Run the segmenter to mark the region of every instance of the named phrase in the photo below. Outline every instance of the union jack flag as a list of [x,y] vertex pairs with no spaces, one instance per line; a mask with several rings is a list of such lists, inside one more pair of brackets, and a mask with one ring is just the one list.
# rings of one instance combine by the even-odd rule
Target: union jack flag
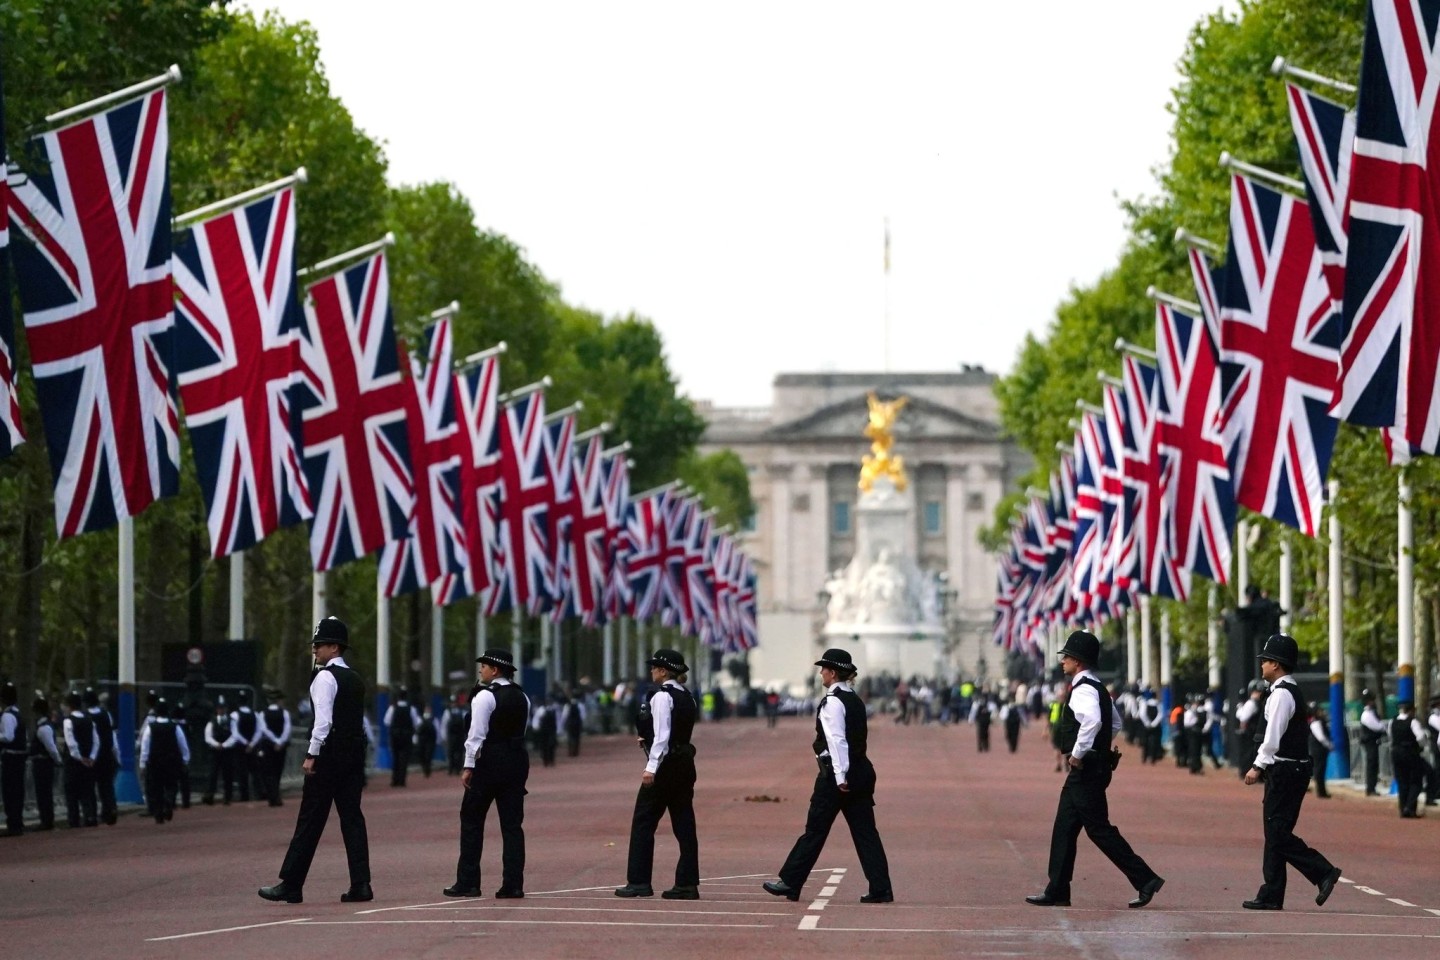
[[684,543],[684,592],[688,602],[693,633],[708,645],[715,645],[718,638],[716,629],[717,619],[713,580],[713,514],[709,511],[700,511],[698,502],[691,512]]
[[219,557],[250,548],[278,529],[314,516],[301,462],[299,436],[301,308],[295,294],[295,226],[293,189],[286,190],[191,227],[176,246],[174,261],[176,296],[176,353],[179,387],[205,505],[213,556]]
[[[1157,550],[1184,571],[1200,574],[1222,584],[1227,582],[1235,504],[1218,416],[1221,389],[1216,352],[1207,327],[1202,321],[1163,303],[1157,305],[1157,395],[1152,462],[1157,465],[1164,510],[1164,542],[1156,541]],[[1171,573],[1152,560],[1153,585],[1173,587],[1162,583]]]
[[741,565],[736,598],[736,606],[739,630],[736,636],[736,643],[741,651],[754,648],[759,645],[758,624],[758,577],[750,557],[746,554]]
[[1440,83],[1440,40],[1435,29],[1440,0],[1372,0],[1369,6],[1361,69],[1350,191],[1344,301],[1345,338],[1333,411],[1340,418],[1362,425],[1398,428],[1409,443],[1432,454],[1440,443],[1440,386],[1436,385],[1440,352],[1440,222],[1430,214],[1438,200],[1433,151],[1440,148],[1440,138],[1431,137]]
[[660,491],[636,501],[630,501],[627,508],[625,533],[626,547],[625,569],[631,603],[629,613],[636,620],[647,620],[661,612],[664,569],[668,559],[668,517],[672,510],[670,500],[676,499],[670,491]]
[[309,391],[308,405],[302,412],[304,467],[315,511],[310,530],[311,558],[315,571],[326,571],[380,549],[385,542],[405,536],[415,500],[405,409],[410,386],[402,379],[388,293],[388,276],[383,252],[308,286],[305,304],[307,331],[301,346],[303,382]]
[[[9,209],[11,204],[7,170],[0,169],[0,458],[7,456],[26,439],[17,390],[17,369],[14,362],[14,322],[9,277],[9,261],[4,252],[9,243]],[[3,103],[3,85],[0,85],[0,163],[8,163],[8,155],[5,150],[5,137]]]
[[1341,333],[1305,203],[1242,177],[1232,177],[1231,225],[1220,305],[1221,417],[1237,503],[1314,537],[1338,423],[1327,414],[1336,376]]
[[379,561],[379,580],[387,598],[416,591],[437,582],[445,574],[460,575],[463,570],[463,508],[459,486],[460,459],[452,366],[453,344],[451,324],[447,316],[427,328],[424,366],[417,357],[410,357],[411,375],[406,400],[406,421],[412,470],[415,478],[415,506],[404,538],[385,542]]
[[111,526],[178,490],[178,419],[171,366],[174,324],[166,99],[163,88],[34,139],[36,160],[29,175],[11,191],[12,216],[24,240],[14,251],[29,346],[53,473],[57,528],[61,539]]
[[740,552],[733,539],[725,532],[719,531],[713,534],[710,552],[712,566],[711,583],[714,599],[714,627],[716,638],[714,643],[733,652],[736,621],[734,606],[736,583],[736,566]]
[[1106,446],[1106,428],[1103,419],[1088,411],[1083,414],[1074,441],[1074,459],[1076,464],[1075,533],[1070,594],[1082,610],[1094,611],[1100,590],[1099,574],[1102,561],[1102,551],[1107,535],[1103,527],[1102,474],[1107,457]]
[[501,484],[496,565],[497,581],[489,597],[489,614],[513,610],[539,611],[546,598],[553,596],[553,566],[547,540],[547,512],[552,506],[552,488],[545,464],[545,403],[543,393],[534,391],[505,405],[499,428],[502,455],[500,461]]
[[1155,369],[1128,355],[1123,361],[1121,387],[1106,386],[1104,397],[1109,446],[1114,458],[1114,472],[1106,478],[1105,495],[1114,504],[1115,514],[1105,567],[1115,588],[1128,594],[1143,592],[1148,554],[1144,523],[1147,503],[1152,496],[1149,454],[1153,421],[1152,403],[1156,378]]
[[613,620],[632,610],[633,602],[629,581],[628,559],[631,547],[626,532],[626,519],[630,511],[629,464],[623,451],[605,458],[602,495],[605,513],[605,563],[604,608],[606,617]]
[[500,371],[498,354],[483,358],[470,368],[455,374],[453,384],[458,419],[456,445],[460,466],[459,488],[462,505],[460,513],[463,536],[450,548],[461,561],[442,574],[434,589],[436,602],[445,606],[472,595],[480,597],[482,604],[488,605],[488,590],[496,579],[495,566],[498,549],[500,470],[499,404],[498,400]]
[[667,626],[678,626],[684,636],[694,636],[696,628],[690,594],[690,580],[687,574],[687,546],[691,525],[700,511],[699,501],[687,496],[669,497],[667,514],[662,525],[664,532],[660,541],[660,552],[664,561],[661,567],[661,623]]
[[580,617],[586,626],[597,626],[605,622],[604,591],[607,578],[606,561],[607,550],[606,539],[608,524],[605,497],[604,460],[602,438],[597,434],[587,441],[583,457],[577,461],[574,506],[569,527],[566,566],[569,572],[570,589],[567,595],[567,615]]
[[570,551],[571,526],[579,504],[574,482],[574,442],[576,423],[573,413],[549,416],[544,428],[544,466],[550,485],[550,500],[546,514],[546,541],[550,549],[551,579],[551,593],[542,599],[543,607],[551,611],[556,623],[565,618],[573,586],[570,581],[573,568]]

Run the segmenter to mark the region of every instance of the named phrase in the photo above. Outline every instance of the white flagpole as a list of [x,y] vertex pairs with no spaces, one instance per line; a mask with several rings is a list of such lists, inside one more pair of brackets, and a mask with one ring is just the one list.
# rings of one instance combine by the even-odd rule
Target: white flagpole
[[431,680],[432,692],[444,691],[445,686],[445,678],[444,607],[437,603],[432,603],[431,616]]
[[1330,683],[1330,718],[1332,739],[1336,748],[1331,755],[1330,774],[1336,777],[1348,777],[1350,773],[1350,756],[1344,716],[1344,660],[1343,637],[1342,556],[1342,529],[1336,506],[1340,482],[1331,479],[1328,484],[1329,533],[1328,574],[1329,610],[1328,627]]
[[336,272],[370,255],[394,245],[396,241],[394,232],[387,232],[380,240],[355,248],[322,261],[310,267],[298,269],[295,276],[300,279],[314,278],[307,287],[316,283],[325,276]]
[[1207,685],[1209,690],[1219,690],[1221,683],[1221,665],[1219,647],[1218,586],[1211,584],[1207,601]]
[[1126,623],[1126,667],[1127,683],[1136,684],[1140,679],[1139,644],[1139,614],[1135,608],[1131,607],[1127,614]]
[[1305,184],[1301,181],[1237,159],[1227,151],[1222,151],[1218,161],[1220,166],[1228,171],[1247,176],[1253,179],[1262,181],[1274,188],[1298,194],[1303,197],[1306,191]]
[[603,682],[606,688],[613,688],[615,680],[614,673],[614,622],[607,621],[603,626]]
[[1151,689],[1155,690],[1155,679],[1152,673],[1151,665],[1153,646],[1151,603],[1150,596],[1142,594],[1140,598],[1141,644],[1141,679],[1142,685]]
[[1413,617],[1414,590],[1413,555],[1413,525],[1410,501],[1411,495],[1406,468],[1401,467],[1398,478],[1397,515],[1398,539],[1397,550],[1398,572],[1397,627],[1398,640],[1397,647],[1397,695],[1400,700],[1414,701],[1414,640]]
[[1281,633],[1289,633],[1291,621],[1292,593],[1292,547],[1288,534],[1283,534],[1280,546],[1281,552],[1279,568],[1280,581],[1279,590],[1279,603],[1282,609],[1279,624]]
[[229,570],[229,615],[228,636],[231,641],[245,640],[245,605],[244,601],[245,575],[245,551],[238,550],[231,553],[228,564]]
[[1146,296],[1151,299],[1187,313],[1193,316],[1199,317],[1203,311],[1200,304],[1164,292],[1152,285],[1146,288]]
[[637,620],[636,655],[636,676],[643,680],[649,675],[644,663],[648,657],[648,652],[646,646],[647,632],[646,628],[647,624],[644,620]]
[[312,627],[328,615],[328,609],[326,593],[326,571],[314,571],[312,575]]
[[207,219],[240,207],[253,201],[272,195],[297,184],[308,182],[308,175],[305,167],[301,166],[293,174],[176,216],[171,222],[172,230],[180,230],[185,229]]
[[1237,592],[1239,597],[1245,598],[1249,584],[1249,568],[1248,557],[1250,524],[1248,520],[1240,520],[1237,525],[1237,532],[1236,539],[1238,548],[1236,552],[1237,564]]
[[619,668],[622,674],[628,674],[629,658],[629,618],[622,616],[618,618],[619,624],[618,628],[619,638],[618,660]]
[[183,76],[178,65],[172,64],[165,73],[69,108],[47,115],[44,119],[46,125],[45,131],[52,130],[88,115],[101,112],[109,108],[142,96],[152,91],[180,81]]
[[377,571],[376,586],[376,705],[379,734],[377,746],[377,769],[392,769],[394,763],[389,744],[389,730],[384,723],[384,717],[390,704],[390,606],[388,598],[384,595],[383,582]]
[[485,611],[485,600],[483,593],[476,596],[476,611],[475,654],[477,659],[483,655],[488,646],[488,626]]
[[1343,93],[1353,94],[1357,93],[1357,87],[1350,83],[1338,80],[1291,65],[1284,56],[1277,56],[1272,63],[1271,70],[1274,75],[1293,77],[1329,87]]
[[512,659],[518,671],[523,671],[523,628],[522,621],[523,613],[517,605],[511,609],[511,633]]
[[119,767],[115,783],[117,799],[124,802],[135,802],[142,798],[134,764],[136,709],[135,687],[136,681],[136,643],[134,598],[135,582],[134,559],[134,519],[127,516],[118,521],[118,618],[117,629],[118,651],[118,690],[117,719],[120,749]]

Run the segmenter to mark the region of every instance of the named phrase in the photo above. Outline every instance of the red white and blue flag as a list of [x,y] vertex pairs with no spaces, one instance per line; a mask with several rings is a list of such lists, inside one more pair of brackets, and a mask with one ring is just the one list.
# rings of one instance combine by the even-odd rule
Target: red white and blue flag
[[668,518],[673,509],[670,501],[680,499],[666,489],[628,503],[624,537],[626,541],[625,571],[628,578],[630,606],[629,613],[634,619],[644,621],[661,613],[666,563],[669,555]]
[[1345,337],[1333,410],[1338,417],[1362,425],[1397,428],[1407,442],[1432,454],[1440,444],[1440,219],[1434,212],[1440,197],[1440,137],[1432,136],[1440,79],[1440,37],[1435,29],[1440,0],[1370,0],[1363,51],[1349,194],[1344,304]]
[[735,642],[741,651],[751,649],[759,645],[758,624],[758,577],[749,556],[745,554],[740,570],[736,600],[736,607],[739,630]]
[[1311,536],[1315,536],[1324,497],[1324,486],[1338,423],[1328,413],[1338,366],[1341,329],[1305,203],[1241,176],[1233,176],[1229,243],[1220,298],[1221,418],[1237,503]]
[[454,374],[454,387],[459,428],[456,437],[460,466],[461,525],[464,562],[458,572],[444,572],[436,585],[436,602],[444,606],[469,596],[477,596],[488,606],[488,593],[497,576],[495,570],[499,549],[501,462],[499,385],[500,371],[498,354],[483,358],[469,369]]
[[1128,355],[1123,361],[1121,387],[1106,386],[1105,395],[1106,422],[1117,475],[1108,479],[1105,494],[1115,505],[1114,524],[1105,567],[1115,588],[1128,594],[1145,592],[1148,552],[1145,528],[1146,506],[1153,495],[1149,455],[1153,422],[1152,405],[1155,387],[1155,369]]
[[605,513],[605,580],[603,597],[605,616],[612,620],[631,612],[634,604],[629,581],[629,557],[631,545],[626,534],[626,525],[631,506],[629,484],[629,464],[623,449],[604,459],[602,495]]
[[686,532],[684,560],[685,593],[688,601],[693,632],[706,645],[716,645],[719,640],[713,581],[713,514],[709,511],[701,511],[697,502],[693,511]]
[[253,546],[278,529],[313,517],[300,451],[300,346],[304,320],[295,287],[295,222],[293,189],[288,189],[193,226],[177,242],[174,258],[177,324],[175,334],[179,389],[206,509],[212,554],[218,558]]
[[575,507],[569,523],[566,564],[570,588],[567,594],[566,614],[580,618],[586,626],[597,626],[605,622],[604,592],[607,576],[607,550],[606,537],[608,525],[605,498],[605,474],[602,437],[598,434],[589,438],[575,467]]
[[[14,321],[9,276],[9,262],[6,252],[9,242],[9,211],[11,203],[7,172],[0,168],[0,458],[8,456],[16,446],[24,442],[25,436],[17,388],[17,369],[15,363]],[[3,103],[3,86],[0,86],[0,163],[7,163]]]
[[461,574],[463,558],[454,548],[463,541],[463,507],[459,487],[460,468],[452,368],[453,343],[450,320],[444,317],[426,329],[424,363],[417,357],[408,357],[411,369],[406,400],[406,421],[412,470],[415,481],[415,506],[404,538],[385,542],[381,552],[378,577],[385,596],[392,597],[420,590],[439,580],[444,573]]
[[310,535],[311,559],[315,571],[325,571],[355,560],[406,534],[415,499],[406,416],[406,395],[412,387],[402,378],[389,298],[385,256],[381,253],[308,286],[305,304],[307,327],[301,349],[303,382],[310,393],[302,415],[304,466],[314,509]]
[[669,497],[659,552],[665,561],[661,567],[661,585],[662,593],[660,614],[662,625],[678,627],[684,636],[694,636],[696,629],[690,595],[690,582],[686,571],[687,565],[688,543],[692,523],[700,509],[699,501],[689,496]]
[[1099,574],[1103,559],[1103,548],[1106,537],[1102,495],[1103,471],[1106,458],[1106,429],[1103,419],[1088,411],[1083,414],[1074,438],[1074,457],[1076,466],[1075,533],[1071,574],[1070,594],[1082,615],[1095,610],[1099,589]]
[[544,431],[545,454],[544,463],[550,486],[550,503],[546,513],[546,541],[549,548],[552,574],[549,594],[542,600],[543,608],[550,611],[557,622],[565,618],[572,585],[570,579],[572,572],[570,545],[571,526],[579,504],[574,481],[575,474],[574,441],[576,430],[576,419],[573,413],[549,416]]
[[61,539],[112,526],[179,488],[179,427],[172,372],[174,300],[172,279],[166,95],[162,89],[35,138],[30,174],[11,190],[11,219],[24,241],[13,246],[29,347],[53,473],[57,528]]
[[493,614],[511,610],[538,612],[554,594],[552,559],[547,539],[548,515],[552,501],[552,488],[545,462],[545,402],[543,392],[535,391],[504,405],[499,427],[501,449],[500,470],[501,474],[500,511],[497,533],[496,582],[488,598],[488,613]]

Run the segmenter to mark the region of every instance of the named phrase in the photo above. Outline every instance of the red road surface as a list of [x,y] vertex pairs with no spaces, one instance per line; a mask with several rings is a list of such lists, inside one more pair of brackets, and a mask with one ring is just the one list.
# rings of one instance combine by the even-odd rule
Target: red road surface
[[[1440,864],[1436,817],[1402,822],[1393,803],[1364,799],[1342,789],[1327,802],[1307,797],[1298,832],[1345,870],[1345,879],[1324,909],[1313,906],[1313,889],[1292,871],[1286,911],[1260,914],[1240,909],[1261,881],[1260,787],[1245,788],[1229,770],[1194,776],[1169,764],[1142,768],[1129,750],[1110,790],[1111,818],[1168,883],[1148,909],[1126,909],[1131,892],[1123,878],[1082,835],[1071,909],[1029,907],[1022,898],[1043,888],[1050,827],[1060,780],[1041,730],[1027,730],[1019,753],[976,753],[972,727],[898,727],[881,717],[872,726],[871,753],[880,774],[877,817],[891,863],[896,903],[861,906],[865,883],[842,819],[799,904],[762,893],[803,825],[814,765],[808,753],[813,721],[788,717],[772,732],[760,721],[730,721],[696,728],[702,901],[620,900],[610,890],[623,883],[629,819],[644,760],[631,737],[588,738],[581,758],[532,769],[527,809],[527,899],[495,901],[501,847],[492,811],[483,864],[483,900],[445,900],[439,890],[453,881],[460,786],[442,773],[399,791],[377,776],[365,796],[376,902],[351,906],[337,902],[347,882],[339,830],[332,817],[300,906],[262,902],[254,890],[273,881],[294,824],[295,800],[276,810],[259,803],[185,810],[163,827],[130,813],[118,827],[59,831],[0,841],[0,956],[22,958],[174,957],[451,958],[497,948],[514,957],[639,957],[653,954],[656,939],[677,939],[692,957],[750,956],[1228,958],[1270,949],[1261,938],[1283,936],[1286,956],[1434,957],[1440,949]],[[662,823],[654,874],[657,891],[670,883],[677,848]]]

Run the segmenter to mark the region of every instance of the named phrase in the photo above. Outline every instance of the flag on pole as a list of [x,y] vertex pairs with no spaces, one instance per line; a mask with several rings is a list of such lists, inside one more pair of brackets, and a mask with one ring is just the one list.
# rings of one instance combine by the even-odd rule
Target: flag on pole
[[547,597],[553,596],[553,566],[547,540],[548,512],[552,502],[552,489],[545,465],[545,402],[543,392],[534,391],[504,405],[499,427],[501,445],[499,523],[497,531],[497,582],[489,597],[488,611],[491,615],[509,610],[538,613]]
[[625,537],[627,542],[625,565],[631,602],[630,616],[638,620],[647,620],[662,612],[662,584],[668,553],[668,517],[672,510],[670,500],[677,499],[670,490],[662,490],[636,501],[631,501],[627,509]]
[[593,627],[606,622],[603,598],[606,581],[606,536],[608,523],[605,499],[605,477],[602,436],[596,434],[587,441],[581,457],[576,461],[574,509],[570,520],[566,567],[569,572],[570,589],[567,595],[566,615],[579,617],[586,626]]
[[454,388],[459,422],[456,437],[460,466],[461,521],[464,563],[459,565],[461,571],[444,573],[436,587],[437,602],[446,605],[472,595],[488,605],[488,591],[497,578],[495,567],[498,552],[500,470],[501,453],[499,431],[500,408],[498,399],[500,372],[498,355],[490,355],[464,371],[454,374]]
[[13,249],[28,341],[53,474],[56,518],[60,539],[110,527],[178,490],[179,464],[178,418],[173,379],[174,296],[172,278],[166,92],[161,88],[32,140],[35,159],[23,181],[12,187],[12,219],[22,240]]
[[[1315,537],[1324,498],[1324,485],[1338,424],[1328,413],[1338,366],[1341,332],[1306,204],[1245,177],[1233,176],[1229,242],[1220,303],[1221,419],[1237,503]],[[1191,257],[1204,258],[1197,249]]]
[[309,393],[302,415],[304,466],[314,509],[310,535],[311,558],[315,571],[326,571],[378,550],[385,542],[405,536],[415,500],[405,408],[409,385],[402,379],[390,305],[386,262],[383,252],[308,286],[305,303],[306,331],[301,347],[303,382]]
[[739,629],[737,643],[741,651],[754,648],[759,645],[760,640],[758,632],[758,577],[750,557],[745,554],[740,569],[736,601]]
[[212,553],[216,558],[250,548],[276,530],[311,518],[314,512],[300,459],[300,345],[304,319],[295,288],[295,235],[294,190],[290,188],[192,226],[178,241],[174,254],[177,369],[180,393],[206,510]]
[[544,431],[544,468],[549,481],[550,500],[546,513],[546,541],[549,548],[552,576],[549,593],[541,599],[542,608],[550,611],[557,622],[567,617],[571,590],[572,558],[570,550],[571,527],[579,501],[575,490],[574,477],[575,472],[574,441],[576,422],[574,414],[567,413],[547,421]]
[[604,545],[605,549],[605,580],[603,598],[606,618],[613,620],[632,611],[634,602],[630,587],[628,559],[631,547],[626,531],[626,521],[631,509],[628,469],[629,465],[623,449],[603,460],[603,495],[605,517]]

